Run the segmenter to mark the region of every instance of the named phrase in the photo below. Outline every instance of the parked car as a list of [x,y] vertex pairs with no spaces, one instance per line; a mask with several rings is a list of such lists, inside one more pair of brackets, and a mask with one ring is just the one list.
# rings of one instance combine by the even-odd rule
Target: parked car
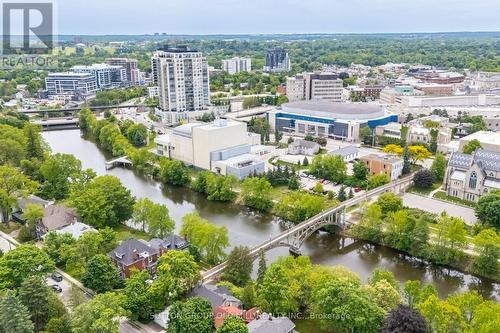
[[354,192],[358,193],[359,192],[362,190],[360,187],[355,187],[354,190]]
[[53,272],[50,277],[51,277],[51,279],[57,282],[61,282],[63,280],[63,276],[59,273],[57,272]]
[[312,180],[315,180],[317,178],[313,175],[309,175],[308,178]]
[[328,180],[324,180],[323,184],[326,185],[330,184],[331,182]]
[[308,178],[308,175],[304,173],[300,173],[299,176],[302,178]]
[[62,292],[62,288],[58,285],[56,284],[54,284],[50,286],[56,293],[60,293]]

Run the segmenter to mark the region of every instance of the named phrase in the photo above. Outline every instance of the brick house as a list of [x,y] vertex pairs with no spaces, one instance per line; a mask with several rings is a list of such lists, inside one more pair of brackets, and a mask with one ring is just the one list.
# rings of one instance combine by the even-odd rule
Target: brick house
[[108,253],[108,255],[119,270],[122,279],[130,277],[133,269],[142,270],[148,270],[148,271],[152,277],[156,276],[156,270],[157,262],[164,253],[170,250],[184,250],[190,245],[186,240],[174,234],[171,234],[162,239],[154,238],[148,242],[144,240],[140,240],[132,238],[125,240],[117,247],[112,251]]

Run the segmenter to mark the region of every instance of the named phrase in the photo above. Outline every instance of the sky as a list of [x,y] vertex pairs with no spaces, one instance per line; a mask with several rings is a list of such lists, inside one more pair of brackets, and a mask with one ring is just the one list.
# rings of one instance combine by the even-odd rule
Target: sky
[[493,31],[500,31],[500,0],[53,0],[56,6],[57,29],[60,34],[151,34],[157,32],[171,34],[254,34],[277,33],[358,33],[403,32]]

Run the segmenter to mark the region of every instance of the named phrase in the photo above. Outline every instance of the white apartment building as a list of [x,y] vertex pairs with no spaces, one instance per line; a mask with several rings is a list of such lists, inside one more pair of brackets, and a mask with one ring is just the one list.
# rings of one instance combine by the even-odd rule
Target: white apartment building
[[295,76],[287,78],[287,96],[290,102],[305,100],[318,100],[342,103],[343,86],[343,82],[336,74],[328,73],[304,73]]
[[79,73],[90,73],[95,78],[96,84],[98,89],[107,89],[115,87],[119,87],[125,85],[127,81],[127,76],[125,68],[121,66],[114,66],[106,64],[93,64],[89,66],[73,66],[71,69],[72,72]]
[[241,72],[250,72],[251,70],[251,59],[249,58],[245,58],[235,57],[230,59],[226,59],[222,61],[222,69],[232,75]]
[[152,58],[153,83],[158,86],[160,103],[160,108],[156,110],[156,114],[161,117],[162,121],[169,124],[174,124],[186,119],[191,119],[201,115],[207,108],[210,102],[209,95],[209,79],[207,62],[201,52],[189,50],[186,46],[177,48],[169,48],[157,51]]

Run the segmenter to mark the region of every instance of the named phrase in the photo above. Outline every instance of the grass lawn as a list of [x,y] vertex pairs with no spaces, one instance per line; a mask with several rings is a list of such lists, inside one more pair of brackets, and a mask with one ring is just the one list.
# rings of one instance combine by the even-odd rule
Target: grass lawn
[[413,186],[407,191],[414,193],[422,195],[427,195],[431,193],[433,191],[437,189],[441,186],[442,186],[442,182],[438,182],[440,183],[436,183],[430,188],[419,188],[415,186]]
[[446,192],[442,191],[439,191],[435,193],[433,197],[439,199],[462,205],[469,206],[467,207],[475,208],[476,204],[475,202],[465,201],[467,200],[462,200],[462,199],[447,195]]
[[117,232],[117,237],[118,241],[121,241],[132,237],[135,238],[147,240],[151,239],[151,235],[150,237],[147,233],[129,227],[123,224],[120,224],[120,226],[113,229]]

